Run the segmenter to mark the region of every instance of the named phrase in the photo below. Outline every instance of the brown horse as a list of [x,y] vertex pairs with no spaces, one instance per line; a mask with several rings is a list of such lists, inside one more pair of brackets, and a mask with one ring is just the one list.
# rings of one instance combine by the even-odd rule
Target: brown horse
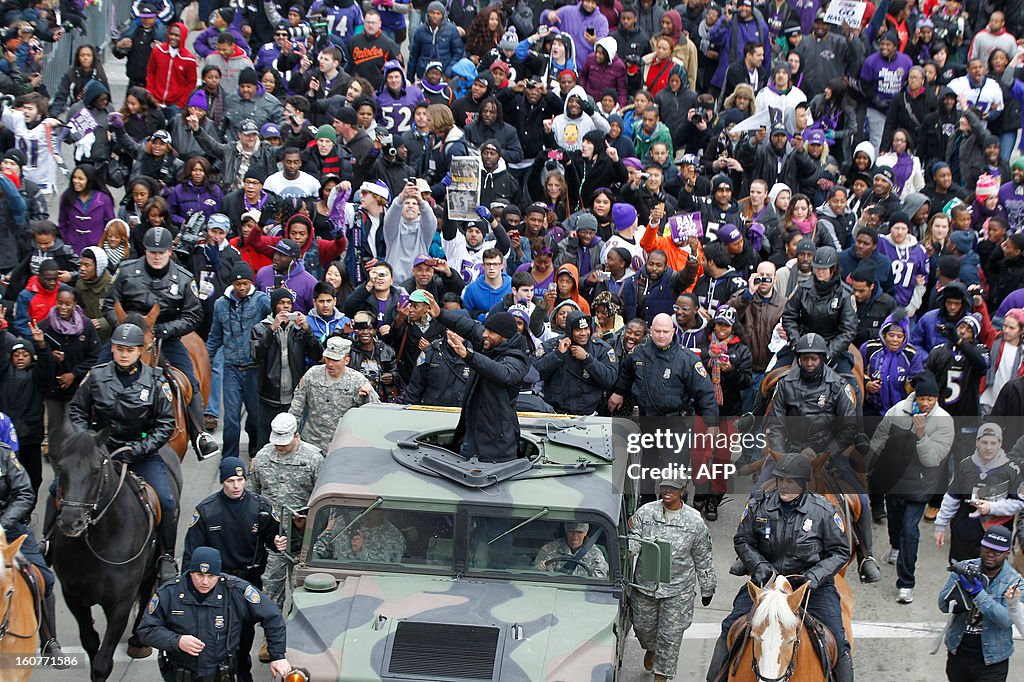
[[[739,620],[729,633],[730,650],[738,636],[745,631],[746,641],[742,643],[737,659],[730,663],[728,680],[758,682],[765,679],[781,682],[819,682],[827,678],[819,657],[810,642],[810,634],[805,622],[808,587],[807,582],[795,590],[784,576],[779,576],[763,589],[749,582],[747,588],[754,605],[751,613],[749,629],[744,628],[745,620]],[[836,575],[835,585],[840,597],[844,628],[852,650],[852,622],[853,598],[848,585],[842,576]]]
[[[191,444],[187,426],[187,413],[192,397],[192,387],[186,375],[179,369],[169,365],[170,377],[181,391],[180,398],[178,391],[174,392],[175,429],[168,443],[178,456],[180,462]],[[188,352],[203,400],[204,408],[209,399],[212,372],[209,355],[204,342],[195,332],[191,332],[180,339]],[[152,367],[160,365],[159,350],[152,329],[160,313],[160,306],[155,303],[144,317],[146,325],[141,325],[145,334],[145,345],[141,356],[142,362]],[[123,322],[128,315],[118,301],[113,306],[119,323]]]
[[[27,581],[21,574],[17,554],[27,536],[23,535],[10,544],[6,543],[6,534],[0,528],[0,551],[3,561],[0,572],[0,614],[0,655],[11,661],[16,655],[33,656],[39,652],[38,628],[39,624],[35,598]],[[0,669],[0,682],[19,682],[30,678],[32,671],[30,666],[17,667],[5,666]]]

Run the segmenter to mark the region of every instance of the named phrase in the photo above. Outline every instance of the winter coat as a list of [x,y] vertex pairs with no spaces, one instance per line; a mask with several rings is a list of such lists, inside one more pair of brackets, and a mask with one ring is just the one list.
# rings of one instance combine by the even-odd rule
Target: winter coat
[[251,286],[248,295],[242,299],[237,299],[233,287],[226,289],[214,303],[210,333],[207,339],[207,348],[211,359],[222,348],[224,353],[224,362],[235,367],[249,367],[254,364],[250,351],[250,343],[251,333],[262,320],[271,314],[269,296]]
[[[228,190],[235,181],[242,162],[242,153],[240,149],[240,143],[234,142],[221,143],[210,136],[202,127],[193,133],[196,140],[205,152],[216,157],[221,171],[221,187]],[[266,171],[276,168],[276,149],[263,141],[259,141],[250,161],[250,167],[259,166]]]
[[219,212],[223,197],[223,193],[219,185],[212,184],[197,186],[189,179],[183,183],[177,184],[169,190],[166,197],[170,208],[172,220],[176,225],[182,224],[190,214],[195,212],[204,214],[207,218],[214,213]]
[[[53,374],[46,392],[46,398],[67,402],[73,397],[81,381],[97,362],[100,348],[100,338],[96,329],[86,314],[82,311],[84,322],[81,333],[77,335],[65,335],[52,328],[49,318],[45,318],[38,324],[47,336],[47,343],[52,349],[64,352],[64,360],[58,363],[54,361]],[[72,373],[75,379],[68,388],[60,388],[56,378],[65,373]]]
[[198,63],[196,58],[185,46],[188,33],[187,27],[182,22],[175,22],[170,26],[180,28],[181,40],[177,55],[172,55],[167,41],[154,45],[147,65],[146,80],[147,89],[161,106],[176,106],[184,109],[188,98],[194,89],[198,80]]
[[256,94],[249,100],[243,99],[237,89],[227,90],[224,99],[224,111],[226,127],[225,137],[229,140],[236,140],[242,123],[246,119],[252,119],[258,127],[268,122],[278,124],[283,118],[283,103],[275,96],[267,93],[261,84],[258,84]]
[[[272,313],[252,328],[250,339],[251,359],[259,367],[258,396],[263,401],[277,406],[290,405],[292,396],[281,394],[281,376],[284,371],[290,372],[292,391],[298,386],[300,380],[310,366],[318,362],[322,358],[323,349],[311,330],[301,328],[291,322],[284,325],[277,331],[272,330],[273,318]],[[282,367],[282,337],[284,343],[288,343],[288,367]]]
[[602,48],[606,54],[607,60],[605,64],[599,64],[594,53],[587,57],[580,70],[578,84],[596,101],[600,100],[605,90],[611,89],[617,93],[617,101],[620,106],[625,106],[627,102],[627,77],[625,64],[617,55],[618,47],[614,38],[609,35],[597,41],[596,47]]
[[769,348],[774,330],[781,319],[787,300],[783,292],[775,288],[768,297],[763,297],[758,294],[750,294],[749,288],[743,288],[732,295],[726,303],[736,310],[738,320],[746,334],[747,346],[751,354],[752,371],[758,373],[763,373],[775,355]]
[[105,192],[93,191],[87,207],[83,207],[79,198],[75,196],[72,210],[61,211],[58,218],[58,230],[65,243],[78,255],[85,247],[97,245],[108,222],[115,217],[113,201],[110,195]]
[[444,17],[438,27],[432,29],[425,19],[418,27],[412,38],[409,50],[409,63],[412,73],[417,79],[421,79],[425,73],[427,64],[432,61],[437,61],[441,62],[444,75],[450,77],[452,74],[451,67],[465,55],[463,41],[454,25]]
[[848,352],[848,348],[857,330],[856,316],[850,287],[839,280],[838,276],[832,281],[833,286],[824,292],[819,291],[814,282],[809,281],[800,286],[787,303],[781,320],[791,347],[795,345],[802,335],[813,332],[825,337],[828,348],[828,359],[833,361]]

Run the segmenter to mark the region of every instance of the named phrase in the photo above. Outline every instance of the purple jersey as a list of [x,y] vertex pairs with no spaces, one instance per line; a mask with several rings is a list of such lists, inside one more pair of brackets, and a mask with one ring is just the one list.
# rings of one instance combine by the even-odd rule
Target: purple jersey
[[909,71],[913,64],[912,60],[903,53],[896,53],[892,61],[888,61],[882,57],[880,52],[875,52],[865,60],[860,73],[861,81],[875,81],[879,102],[887,107],[906,84]]
[[[893,295],[900,306],[906,306],[912,298],[916,283],[917,276],[922,275],[927,278],[929,270],[929,257],[923,247],[914,240],[912,246],[896,246],[886,236],[878,240],[878,248],[880,252],[891,260],[894,283]],[[908,237],[908,241],[913,238]]]
[[1006,212],[1010,226],[1010,231],[1018,231],[1024,228],[1024,185],[1018,185],[1011,181],[1001,185],[999,192],[999,202],[1004,208]]

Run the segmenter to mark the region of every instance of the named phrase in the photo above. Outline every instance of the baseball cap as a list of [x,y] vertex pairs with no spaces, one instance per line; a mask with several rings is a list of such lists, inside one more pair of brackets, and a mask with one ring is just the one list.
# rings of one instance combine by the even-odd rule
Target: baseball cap
[[265,139],[276,137],[281,138],[281,133],[279,128],[276,123],[269,122],[260,127],[259,132],[262,138]]
[[[271,432],[269,438],[269,442],[274,445],[289,445],[293,440],[298,428],[297,420],[292,414],[285,412],[275,416],[271,423]],[[338,337],[333,337],[329,340],[342,340]]]
[[566,532],[589,532],[589,524],[581,522],[565,522],[565,528]]
[[154,141],[158,140],[168,144],[172,143],[172,138],[170,133],[165,130],[158,130],[149,135],[149,140]]
[[725,224],[718,230],[717,235],[719,241],[727,245],[735,242],[742,238],[742,234],[740,230],[736,225],[730,224]]
[[1004,526],[996,525],[989,528],[986,532],[981,541],[981,546],[1000,552],[1008,552],[1011,548],[1011,531]]
[[659,488],[664,487],[673,488],[679,490],[683,490],[687,488],[687,482],[681,478],[667,478],[660,481]]
[[283,238],[273,246],[273,250],[286,256],[293,258],[298,258],[301,254],[301,250],[298,244],[293,240],[289,238]]
[[893,170],[887,166],[877,166],[872,176],[872,180],[880,177],[891,184],[895,184]]
[[351,344],[350,340],[339,337],[332,337],[327,340],[325,349],[322,355],[326,358],[337,361],[342,360],[349,355]]
[[243,120],[241,124],[239,129],[242,134],[259,134],[260,130],[254,119],[248,118]]
[[415,289],[410,295],[410,302],[414,302],[426,304],[429,304],[429,300],[427,296],[425,291],[421,289]]
[[978,430],[976,437],[978,439],[988,436],[995,437],[1001,441],[1003,438],[1002,428],[997,424],[989,422],[982,425]]

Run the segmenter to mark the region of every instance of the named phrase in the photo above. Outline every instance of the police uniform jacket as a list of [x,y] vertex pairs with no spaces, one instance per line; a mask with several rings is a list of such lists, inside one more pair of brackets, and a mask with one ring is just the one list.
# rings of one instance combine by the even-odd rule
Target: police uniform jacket
[[[171,664],[201,677],[215,674],[219,664],[224,662],[237,651],[243,622],[260,622],[266,636],[271,660],[285,659],[286,641],[286,625],[280,610],[261,592],[246,581],[230,576],[223,576],[201,602],[189,585],[191,578],[186,574],[166,583],[156,591],[139,625],[138,636],[144,643],[165,652]],[[187,634],[196,637],[206,644],[199,656],[191,656],[177,648],[180,637]]]
[[[802,380],[800,366],[793,366],[777,383],[765,427],[769,448],[777,452],[794,452],[809,446],[819,452],[829,450],[834,454],[851,445],[857,430],[855,396],[849,384],[843,377],[827,366],[822,365],[822,377],[820,382]],[[834,438],[835,448],[829,445]]]
[[25,525],[28,521],[34,506],[36,497],[27,473],[18,460],[15,454],[8,445],[0,442],[0,527],[10,529]]
[[224,571],[240,577],[247,571],[253,571],[258,575],[267,555],[267,550],[274,549],[274,539],[280,528],[279,517],[268,499],[247,489],[239,500],[232,500],[219,491],[207,497],[198,504],[191,518],[186,536],[182,564],[188,567],[194,549],[203,546],[212,547],[220,551]]
[[455,407],[462,406],[467,387],[475,376],[474,370],[447,345],[446,337],[434,341],[420,353],[405,392],[404,401],[408,404],[416,404]]
[[828,348],[828,359],[833,361],[842,354],[847,352],[858,328],[858,320],[852,297],[852,291],[848,285],[836,279],[831,287],[824,293],[818,291],[813,276],[797,288],[788,302],[782,316],[782,324],[791,345],[795,345],[802,335],[813,332],[820,335],[826,340]]
[[[549,339],[543,346],[543,355],[535,359],[534,364],[544,382],[544,395],[546,400],[559,411],[569,414],[592,414],[597,411],[606,390],[613,387],[618,377],[618,358],[613,348],[606,342],[593,335],[582,348],[588,353],[584,360],[575,359],[568,350],[560,354],[558,347],[561,338]],[[584,314],[572,312],[570,318],[584,319]]]
[[777,493],[758,492],[745,509],[734,539],[734,548],[743,565],[751,574],[768,564],[780,575],[806,575],[819,585],[826,583],[845,565],[851,555],[847,537],[845,519],[826,499],[806,491],[797,505],[788,515],[783,512],[781,499]]
[[184,268],[172,262],[161,275],[153,277],[147,268],[145,258],[139,258],[121,264],[110,292],[102,304],[103,313],[112,328],[119,324],[113,306],[118,301],[126,312],[135,312],[146,315],[155,303],[161,307],[153,332],[157,338],[178,338],[196,329],[203,319],[203,309],[197,293],[197,288],[192,275]]
[[159,450],[169,441],[175,427],[171,390],[161,368],[152,368],[139,362],[129,370],[137,377],[126,388],[118,377],[115,363],[109,362],[98,365],[86,375],[68,406],[68,418],[74,432],[110,428],[107,444],[110,452],[127,445],[129,452],[120,454],[117,458],[129,463],[152,455],[159,456]]
[[632,396],[633,402],[639,406],[643,416],[670,416],[699,414],[707,425],[716,426],[718,422],[719,412],[712,385],[705,368],[695,353],[672,342],[667,349],[659,349],[649,337],[627,357],[622,359],[619,376],[614,391],[624,396]]

